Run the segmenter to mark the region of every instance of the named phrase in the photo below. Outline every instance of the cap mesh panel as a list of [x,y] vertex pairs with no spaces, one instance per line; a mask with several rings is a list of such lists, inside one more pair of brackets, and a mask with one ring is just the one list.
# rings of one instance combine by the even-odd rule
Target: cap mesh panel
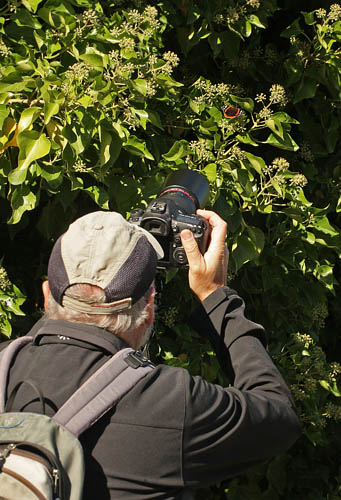
[[48,278],[51,294],[58,304],[62,305],[62,297],[65,290],[69,285],[69,280],[64,263],[62,258],[61,249],[61,242],[63,236],[59,237],[52,250],[49,261],[48,266]]
[[121,268],[105,289],[106,298],[106,302],[110,302],[126,298],[131,297],[134,304],[148,289],[154,278],[156,271],[157,257],[155,251],[144,235],[139,239],[134,249]]

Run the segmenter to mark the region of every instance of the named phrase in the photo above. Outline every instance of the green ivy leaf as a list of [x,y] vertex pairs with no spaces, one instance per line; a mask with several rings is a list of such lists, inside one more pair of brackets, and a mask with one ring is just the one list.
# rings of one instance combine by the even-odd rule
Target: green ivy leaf
[[334,276],[333,271],[333,267],[329,265],[320,265],[314,270],[314,274],[318,280],[324,284],[329,290],[333,290],[335,284],[339,284],[338,283]]
[[211,117],[217,122],[219,122],[221,119],[222,115],[221,110],[220,110],[215,107],[211,107],[208,112]]
[[316,24],[315,17],[315,11],[310,12],[306,12],[302,11],[301,13],[304,17],[305,22],[307,25],[311,25]]
[[89,133],[83,128],[82,128],[80,124],[74,121],[72,125],[65,125],[62,131],[62,135],[67,139],[78,156],[83,152],[90,141],[91,137]]
[[276,122],[280,122],[286,124],[299,124],[300,122],[296,119],[292,117],[286,113],[282,111],[278,111],[280,112],[273,113],[271,116]]
[[[29,107],[31,108],[26,108],[22,113],[19,120],[18,127],[18,135],[22,133],[25,130],[31,127],[32,123],[36,120],[39,115],[41,111],[41,108],[35,107]],[[19,141],[19,136],[18,139]]]
[[307,242],[312,245],[314,245],[316,241],[315,234],[308,231],[307,231],[305,235],[303,236],[303,240]]
[[167,269],[166,272],[166,276],[165,283],[168,284],[178,273],[179,268],[173,267],[175,268]]
[[123,145],[124,148],[132,154],[137,156],[144,157],[151,160],[155,160],[154,159],[153,155],[149,152],[144,141],[133,135],[131,135],[128,139]]
[[102,70],[104,66],[103,55],[92,49],[92,50],[88,49],[86,54],[79,54],[79,58],[84,61],[91,66],[97,69],[98,69]]
[[284,196],[283,190],[281,186],[275,178],[272,178],[271,180],[271,184],[275,189],[278,194],[282,197]]
[[176,141],[168,152],[162,155],[165,160],[169,161],[174,162],[185,156],[191,154],[191,151],[186,140],[179,140],[181,141]]
[[44,123],[45,125],[49,123],[50,119],[55,115],[58,114],[60,107],[59,103],[55,102],[49,102],[44,104]]
[[36,131],[24,131],[17,136],[17,140],[19,148],[18,167],[9,173],[9,182],[14,185],[22,184],[26,178],[26,173],[28,168],[33,161],[42,157],[49,153],[51,145],[50,141],[44,134],[40,134]]
[[265,236],[262,230],[256,227],[252,226],[247,226],[247,231],[249,236],[254,244],[258,254],[259,254],[263,251],[265,242]]
[[259,28],[264,29],[267,27],[260,21],[259,17],[253,14],[251,14],[248,18],[249,22]]
[[336,212],[339,213],[341,212],[341,194],[338,199],[336,208]]
[[0,104],[0,130],[2,129],[4,121],[9,115],[9,110],[6,105],[2,104]]
[[99,127],[100,151],[99,154],[99,166],[102,166],[110,161],[110,148],[112,140],[112,136],[104,127],[100,126]]
[[263,141],[263,144],[267,144],[283,150],[296,151],[300,148],[299,147],[295,142],[293,139],[287,132],[283,131],[283,139],[273,133],[270,134],[266,141]]
[[[20,92],[24,90],[30,90],[30,86],[35,84],[34,80],[30,78],[26,78],[26,79],[23,78],[18,75],[11,75],[11,77],[7,79],[4,78],[2,82],[0,82],[0,93],[12,92],[15,93]],[[17,79],[17,81],[16,82],[6,81],[7,80],[12,80],[13,77]]]
[[140,110],[135,108],[135,113],[139,118],[140,123],[143,129],[146,130],[147,123],[148,117],[148,112],[144,110]]
[[321,386],[322,387],[326,390],[331,393],[336,397],[341,397],[341,394],[336,385],[336,384],[331,385],[328,381],[324,380],[320,380],[319,382]]
[[55,190],[60,186],[63,181],[63,171],[61,167],[42,163],[40,166],[41,173],[41,177],[47,181],[51,189]]
[[16,315],[23,316],[26,314],[20,309],[20,305],[24,302],[25,299],[18,299],[15,297],[9,297],[5,302],[5,306],[8,311],[15,314]]
[[200,114],[202,110],[201,109],[200,105],[196,102],[192,100],[189,101],[189,106],[192,111],[197,114]]
[[236,137],[238,141],[243,143],[253,145],[251,146],[256,146],[258,147],[259,145],[251,136],[249,133],[243,133],[245,134],[240,135],[242,134],[237,135]]
[[82,190],[88,193],[91,198],[103,209],[109,210],[109,200],[110,202],[109,196],[106,190],[100,186],[91,186]]
[[302,81],[300,83],[297,90],[296,90],[293,102],[295,104],[305,99],[309,99],[313,98],[316,94],[317,90],[319,86],[319,82],[308,77],[304,77]]
[[217,179],[217,165],[214,163],[209,163],[203,170],[203,172],[206,176],[210,183],[215,183]]
[[281,140],[284,140],[283,133],[283,128],[281,122],[272,118],[270,118],[265,121],[266,126],[272,130],[275,134],[279,136]]
[[244,24],[243,35],[246,37],[250,37],[250,36],[252,32],[252,26],[251,22],[248,21],[250,20],[245,19]]
[[263,175],[263,171],[266,167],[265,161],[260,157],[254,155],[248,152],[245,152],[245,154],[248,160],[252,167],[256,170],[258,174]]
[[339,231],[334,228],[330,224],[328,219],[326,215],[322,217],[315,217],[314,224],[314,225],[318,230],[322,232],[330,235],[335,236],[339,235]]
[[299,23],[299,19],[296,19],[295,21],[284,30],[282,31],[280,35],[281,37],[290,39],[292,36],[296,36],[302,33],[302,30]]
[[10,224],[16,224],[20,221],[22,216],[25,211],[32,210],[36,207],[37,201],[38,201],[36,195],[31,191],[30,186],[26,185],[20,185],[14,189],[13,193],[11,197],[12,216],[8,222]]
[[232,95],[230,95],[230,100],[234,103],[239,105],[242,109],[247,111],[249,112],[253,112],[254,106],[254,101],[250,98],[242,98],[238,96]]
[[12,329],[12,328],[11,324],[5,314],[0,311],[0,333],[9,338],[11,337]]
[[237,271],[246,263],[252,260],[258,256],[258,252],[251,238],[245,235],[240,235],[237,239],[232,245],[232,249],[231,256],[234,262],[235,266],[235,271]]
[[41,29],[42,27],[37,18],[31,15],[31,13],[26,9],[18,9],[14,15],[13,18],[14,22],[19,26],[25,26],[29,27],[33,29]]
[[183,84],[174,80],[170,75],[166,74],[163,73],[163,74],[158,75],[156,79],[158,84],[166,88],[181,87],[184,85]]
[[106,129],[103,125],[99,125],[99,130],[100,148],[99,155],[99,166],[107,165],[107,167],[113,165],[119,156],[122,146],[122,140],[118,136],[114,130],[110,131]]
[[41,0],[22,0],[23,5],[29,10],[34,13],[37,11],[38,6],[41,2]]
[[127,129],[120,123],[116,122],[115,124],[115,121],[112,125],[120,139],[121,139],[124,141],[129,137],[129,133]]
[[157,111],[151,110],[148,109],[148,121],[154,125],[155,126],[163,130],[163,128],[159,113]]
[[132,82],[133,87],[140,93],[145,96],[147,95],[148,85],[147,80],[138,78],[133,81]]

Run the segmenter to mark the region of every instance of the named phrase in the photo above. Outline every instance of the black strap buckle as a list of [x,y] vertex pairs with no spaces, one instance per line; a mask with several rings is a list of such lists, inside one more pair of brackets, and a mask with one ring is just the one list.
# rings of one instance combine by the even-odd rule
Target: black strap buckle
[[148,358],[144,356],[142,352],[140,351],[136,351],[128,354],[125,358],[126,363],[130,366],[135,369],[144,366],[152,366],[152,364]]

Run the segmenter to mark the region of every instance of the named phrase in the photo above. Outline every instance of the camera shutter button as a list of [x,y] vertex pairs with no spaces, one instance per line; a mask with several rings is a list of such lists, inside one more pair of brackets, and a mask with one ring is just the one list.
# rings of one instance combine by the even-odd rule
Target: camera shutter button
[[159,202],[154,202],[151,208],[151,210],[152,212],[163,213],[166,211],[167,204],[165,202],[161,202],[157,201]]

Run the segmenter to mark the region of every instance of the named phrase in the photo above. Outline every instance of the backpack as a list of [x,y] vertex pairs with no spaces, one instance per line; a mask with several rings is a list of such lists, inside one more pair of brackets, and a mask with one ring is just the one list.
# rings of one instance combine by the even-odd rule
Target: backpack
[[[38,387],[30,380],[20,381],[6,400],[6,390],[8,373],[12,360],[20,348],[34,340],[33,336],[26,336],[13,340],[0,354],[0,500],[81,500],[83,491],[84,469],[83,449],[78,439],[79,435],[91,426],[121,399],[137,382],[155,367],[138,351],[128,348],[119,351],[93,374],[64,404],[52,418],[44,414],[44,399]],[[18,389],[23,384],[28,384],[35,389],[42,405],[42,414],[25,412],[11,412],[10,409]]]

